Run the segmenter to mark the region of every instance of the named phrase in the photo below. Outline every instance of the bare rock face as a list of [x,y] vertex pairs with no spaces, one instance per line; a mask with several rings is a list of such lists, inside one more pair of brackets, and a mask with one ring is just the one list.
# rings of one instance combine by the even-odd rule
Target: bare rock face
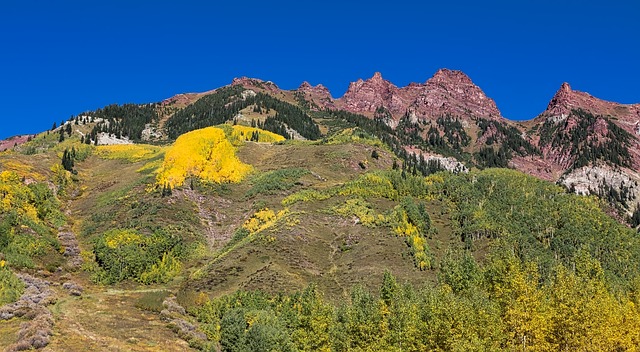
[[628,169],[616,169],[606,166],[587,166],[572,171],[564,175],[559,179],[558,183],[563,185],[577,194],[584,195],[591,195],[593,194],[605,197],[617,194],[627,208],[627,215],[631,215],[637,206],[640,199],[640,187],[638,184],[640,180],[640,175]]
[[[432,118],[444,115],[450,115],[464,117],[470,117],[472,116],[493,119],[497,119],[502,118],[501,114],[493,100],[485,95],[485,94],[479,87],[475,85],[467,75],[460,71],[455,70],[441,69],[423,85],[414,85],[414,89],[418,91],[419,95],[411,106],[411,110],[415,111],[417,115],[426,118]],[[411,84],[408,88],[412,88]]]
[[[580,127],[585,142],[594,145],[606,146],[611,138],[610,127],[609,123],[613,123],[633,136],[629,142],[628,151],[632,166],[637,167],[640,163],[640,141],[637,137],[640,133],[640,104],[625,105],[599,99],[583,92],[572,90],[569,84],[564,82],[549,103],[545,111],[533,120],[537,130],[541,130],[543,125],[551,123],[555,125],[553,135],[546,137],[564,139],[568,143],[568,136],[575,135],[575,129]],[[554,164],[564,171],[570,167],[575,159],[570,149],[564,147],[565,143],[549,143],[545,145],[538,144],[542,152],[541,161],[546,162],[552,169]],[[595,120],[586,124],[581,119],[581,114],[574,114],[573,110],[581,110],[594,116]],[[591,188],[598,187],[594,183]],[[537,142],[540,138],[533,138]]]
[[461,173],[468,173],[469,169],[466,166],[456,159],[452,157],[445,157],[437,155],[431,155],[425,157],[425,162],[433,161],[437,161],[443,169],[452,172],[456,174]]
[[337,103],[338,108],[356,113],[371,114],[381,107],[389,111],[395,120],[400,119],[406,112],[414,120],[434,119],[441,116],[450,115],[463,118],[478,117],[493,119],[502,118],[501,114],[493,100],[487,97],[481,89],[473,83],[467,75],[460,71],[441,69],[423,84],[412,83],[405,87],[399,88],[383,78],[380,73],[376,72],[373,77],[367,80],[360,80],[351,83],[346,93]]
[[348,90],[340,100],[339,108],[356,113],[374,113],[380,106],[386,109],[393,115],[403,115],[407,107],[411,102],[403,97],[400,90],[388,80],[383,79],[380,72],[376,72],[370,79],[364,80],[360,79],[350,84]]
[[330,92],[328,88],[320,84],[313,86],[306,81],[305,81],[294,91],[302,96],[309,104],[310,109],[316,111],[328,108],[329,109],[336,109],[335,104]]
[[128,137],[124,136],[123,137],[119,138],[114,134],[112,134],[101,132],[97,134],[98,144],[99,145],[114,145],[133,144],[133,140],[132,142]]
[[33,135],[21,135],[17,136],[11,137],[4,140],[0,140],[0,152],[7,150],[14,147],[14,146],[18,146],[25,143],[35,136]]

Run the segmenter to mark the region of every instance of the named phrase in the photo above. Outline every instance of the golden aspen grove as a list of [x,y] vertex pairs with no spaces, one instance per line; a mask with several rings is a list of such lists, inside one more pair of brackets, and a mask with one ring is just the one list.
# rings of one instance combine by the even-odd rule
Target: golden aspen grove
[[251,166],[241,162],[235,154],[235,149],[227,138],[223,129],[210,127],[183,134],[177,139],[172,147],[166,152],[163,164],[158,173],[157,182],[161,185],[167,185],[173,188],[181,186],[187,177],[197,177],[204,181],[219,183],[226,182],[238,183],[252,170]]

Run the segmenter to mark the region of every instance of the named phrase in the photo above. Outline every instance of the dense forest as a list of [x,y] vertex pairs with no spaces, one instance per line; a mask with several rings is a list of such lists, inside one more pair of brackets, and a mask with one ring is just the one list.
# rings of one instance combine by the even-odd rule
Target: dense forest
[[479,138],[482,138],[488,134],[483,147],[474,154],[475,163],[479,167],[508,167],[508,161],[515,156],[540,155],[540,151],[527,140],[522,137],[522,133],[516,128],[499,121],[478,118],[476,123],[480,129]]
[[[121,105],[113,104],[97,110],[85,112],[79,115],[84,116],[89,116],[93,119],[99,118],[103,120],[97,123],[89,134],[95,142],[97,133],[106,133],[117,136],[119,138],[126,137],[134,141],[140,141],[142,137],[142,132],[146,127],[147,124],[158,123],[157,104],[127,104]],[[90,139],[87,139],[86,143],[90,143]],[[74,119],[83,118],[79,116]]]
[[[304,138],[313,140],[320,138],[320,132],[318,127],[304,110],[296,106],[262,93],[242,95],[245,89],[239,86],[221,88],[211,94],[204,96],[194,103],[181,110],[177,111],[167,122],[165,126],[171,140],[186,132],[210,126],[218,125],[231,120],[243,109],[253,106],[254,111],[268,115],[265,121],[258,127],[290,138],[290,134],[286,132],[286,127],[295,130]],[[270,115],[271,110],[275,111],[275,115]]]

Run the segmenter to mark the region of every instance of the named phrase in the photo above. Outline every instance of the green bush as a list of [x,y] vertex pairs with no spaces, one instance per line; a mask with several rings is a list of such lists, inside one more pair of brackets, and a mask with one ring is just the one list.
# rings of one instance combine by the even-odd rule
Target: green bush
[[24,290],[24,285],[22,281],[10,270],[6,267],[6,263],[4,260],[0,260],[0,306],[5,304],[14,302],[20,297]]
[[171,279],[179,269],[179,263],[173,255],[180,255],[182,247],[182,240],[177,236],[158,231],[150,235],[142,234],[135,230],[129,229],[114,229],[106,232],[94,241],[94,254],[99,268],[94,276],[94,280],[103,283],[109,284],[128,279],[133,279],[144,283],[161,282]]

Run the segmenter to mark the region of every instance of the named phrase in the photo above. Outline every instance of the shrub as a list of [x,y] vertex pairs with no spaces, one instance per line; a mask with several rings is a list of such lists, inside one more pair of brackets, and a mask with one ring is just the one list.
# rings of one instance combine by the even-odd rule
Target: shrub
[[5,304],[14,302],[20,297],[24,290],[24,285],[22,281],[6,266],[6,262],[4,260],[0,260],[0,306]]
[[178,236],[170,235],[160,231],[148,236],[132,229],[112,229],[96,239],[94,243],[94,254],[99,268],[95,274],[94,280],[104,283],[113,283],[128,279],[133,279],[145,283],[169,281],[179,270],[180,266],[174,256],[182,250],[182,241]]

